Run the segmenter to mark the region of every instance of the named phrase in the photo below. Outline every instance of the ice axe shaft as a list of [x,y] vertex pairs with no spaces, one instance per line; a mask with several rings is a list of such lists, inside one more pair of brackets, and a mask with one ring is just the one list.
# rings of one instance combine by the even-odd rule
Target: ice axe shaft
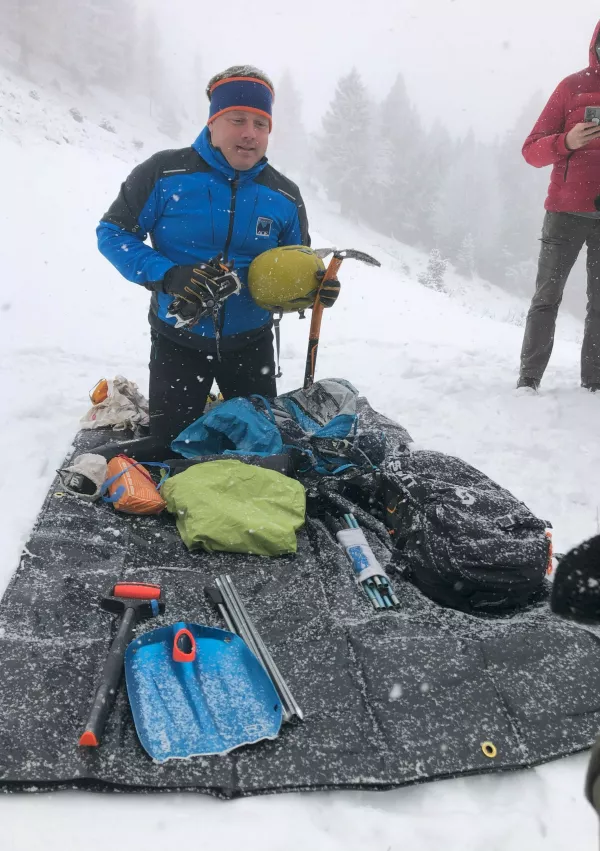
[[160,586],[143,583],[128,582],[115,585],[109,597],[103,598],[100,605],[106,611],[122,615],[117,633],[108,652],[100,679],[84,730],[79,739],[79,746],[98,746],[118,687],[123,668],[124,655],[136,623],[143,619],[156,616],[164,611],[166,605],[160,601],[161,591]]
[[352,249],[339,250],[335,249],[318,249],[316,252],[322,259],[330,253],[334,254],[322,279],[313,305],[303,387],[304,391],[311,387],[314,381],[322,318],[324,308],[319,297],[319,291],[326,282],[336,278],[342,263],[344,259],[355,259],[372,266],[381,266],[380,262],[366,253]]

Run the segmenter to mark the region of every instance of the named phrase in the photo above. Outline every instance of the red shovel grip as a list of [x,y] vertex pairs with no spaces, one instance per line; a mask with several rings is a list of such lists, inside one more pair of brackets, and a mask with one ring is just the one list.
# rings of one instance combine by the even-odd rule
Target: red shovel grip
[[195,639],[191,632],[186,628],[181,628],[176,634],[174,638],[172,656],[174,661],[179,662],[193,662],[196,657],[196,644]]
[[133,599],[160,599],[161,595],[161,588],[157,585],[135,582],[128,583],[119,583],[115,585],[112,591],[112,596]]

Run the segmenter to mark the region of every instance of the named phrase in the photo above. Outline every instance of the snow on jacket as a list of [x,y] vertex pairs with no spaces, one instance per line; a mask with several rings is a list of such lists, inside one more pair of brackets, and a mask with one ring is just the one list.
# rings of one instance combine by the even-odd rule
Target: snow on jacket
[[590,62],[589,67],[564,79],[555,90],[522,148],[527,163],[537,167],[553,165],[549,189],[545,205],[546,209],[553,212],[595,212],[594,200],[600,193],[600,139],[594,140],[586,146],[575,151],[568,149],[565,142],[567,133],[577,124],[584,121],[585,108],[589,106],[600,107],[600,63],[596,51],[596,46],[600,32],[600,21],[596,27],[590,47]]
[[[279,245],[310,244],[306,213],[298,187],[270,166],[265,157],[250,170],[234,171],[220,151],[212,146],[207,127],[190,148],[159,152],[136,167],[122,185],[119,195],[102,219],[97,230],[99,251],[130,281],[142,285],[160,281],[170,267],[207,261],[221,253],[226,261],[231,260],[243,284],[240,294],[231,296],[221,310],[220,321],[222,331],[221,350],[235,349],[271,326],[271,314],[253,303],[247,285],[247,274],[250,263],[258,254]],[[207,317],[188,330],[174,329],[175,319],[166,316],[173,297],[163,293],[153,293],[149,320],[156,330],[188,347],[213,350],[215,345],[213,320]],[[151,246],[144,243],[149,233]]]

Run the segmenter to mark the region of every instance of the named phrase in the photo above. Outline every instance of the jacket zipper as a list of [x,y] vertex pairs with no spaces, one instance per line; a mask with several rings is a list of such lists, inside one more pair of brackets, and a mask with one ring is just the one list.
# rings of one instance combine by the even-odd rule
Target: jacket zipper
[[565,168],[565,171],[563,177],[563,182],[566,182],[572,154],[573,153],[569,154]]
[[[234,177],[230,184],[231,192],[230,214],[228,231],[223,253],[223,262],[227,264],[229,259],[228,254],[233,234],[234,222],[239,175],[239,171],[234,171]],[[225,322],[225,315],[226,305],[223,303],[220,310],[219,325],[219,332],[222,334]]]
[[231,196],[230,215],[228,232],[223,254],[225,264],[228,262],[228,253],[233,233],[234,220],[235,212],[239,173],[235,170],[234,175],[234,179],[232,180],[230,185],[231,189]]

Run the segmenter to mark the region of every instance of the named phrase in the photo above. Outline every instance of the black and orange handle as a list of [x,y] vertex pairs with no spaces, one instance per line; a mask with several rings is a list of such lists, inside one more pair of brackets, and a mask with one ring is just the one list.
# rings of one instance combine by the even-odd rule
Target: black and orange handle
[[124,655],[137,621],[147,617],[154,617],[164,612],[165,605],[161,598],[160,586],[143,583],[130,582],[116,584],[112,589],[111,597],[102,599],[101,605],[104,610],[123,614],[118,629],[107,655],[99,682],[84,730],[79,739],[79,746],[95,747],[99,745],[106,721],[119,685],[123,667]]
[[337,275],[343,261],[344,257],[333,256],[322,279],[313,304],[306,363],[303,387],[305,390],[310,388],[314,382],[314,379],[322,319],[324,307],[319,298],[319,291],[325,282],[338,278]]

